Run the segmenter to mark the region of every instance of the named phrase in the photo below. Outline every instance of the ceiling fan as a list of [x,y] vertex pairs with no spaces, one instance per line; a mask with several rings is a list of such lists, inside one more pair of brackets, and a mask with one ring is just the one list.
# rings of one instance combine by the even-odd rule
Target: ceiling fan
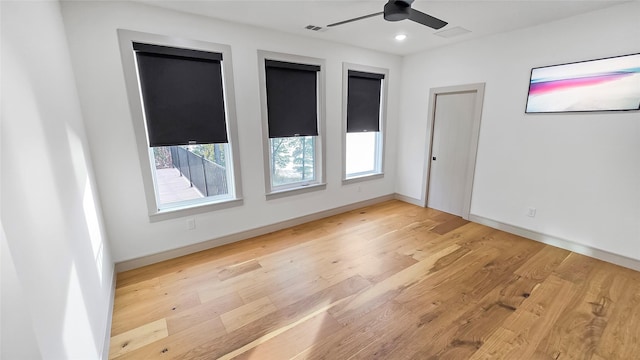
[[435,29],[440,29],[449,23],[419,11],[411,8],[411,5],[415,0],[389,0],[384,6],[384,11],[358,17],[327,25],[327,27],[332,27],[380,15],[384,15],[384,19],[388,21],[398,21],[407,19]]

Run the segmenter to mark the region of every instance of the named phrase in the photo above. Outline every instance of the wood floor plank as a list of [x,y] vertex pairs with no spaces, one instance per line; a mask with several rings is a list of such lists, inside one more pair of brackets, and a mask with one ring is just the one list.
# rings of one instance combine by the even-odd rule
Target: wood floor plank
[[168,336],[167,324],[163,318],[115,336],[111,338],[110,349],[110,358],[113,359],[117,358],[129,352],[133,351],[157,340]]
[[203,271],[213,268],[219,268],[282,250],[294,245],[298,245],[313,238],[320,234],[326,234],[326,230],[319,228],[317,221],[309,224],[305,224],[256,237],[239,242],[229,244],[192,254],[150,265],[117,274],[117,287],[124,286],[144,280],[151,279],[160,276],[175,276],[180,277],[183,272],[188,270]]
[[[462,359],[469,358],[499,328],[504,321],[516,311],[542,281],[550,274],[552,269],[547,268],[544,263],[535,262],[530,269],[538,280],[531,279],[527,277],[513,274],[507,269],[501,273],[494,271],[493,279],[495,284],[483,287],[490,290],[485,296],[476,303],[471,301],[466,304],[453,302],[452,307],[460,312],[460,316],[447,324],[436,326],[442,330],[432,336],[430,341],[415,354],[413,358]],[[535,265],[541,266],[536,270]],[[546,276],[542,277],[546,272]]]
[[599,260],[582,256],[571,252],[562,263],[555,269],[554,273],[559,277],[576,284],[581,284],[586,280],[593,269],[597,267],[600,262]]
[[225,313],[220,316],[223,323],[228,332],[232,332],[277,310],[275,306],[267,296],[234,309]]
[[444,235],[470,222],[460,217],[455,217],[432,228],[431,231],[440,235]]
[[130,284],[131,285],[117,287],[115,291],[115,307],[121,306],[135,302],[141,301],[158,296],[158,292],[160,291],[160,282],[158,277],[150,279]]
[[255,259],[251,259],[251,260],[228,266],[219,271],[218,278],[223,281],[236,276],[249,272],[260,269],[261,267],[260,263]]
[[184,358],[184,354],[189,352],[210,341],[221,341],[227,333],[219,317],[216,317],[197,324],[177,333],[165,337],[129,352],[117,358],[117,360],[165,359],[177,359]]
[[117,309],[113,314],[111,328],[111,335],[114,336],[135,328],[142,326],[151,322],[163,319],[173,314],[175,314],[199,305],[200,301],[196,292],[192,291],[188,291],[175,294],[166,293],[162,292],[158,297],[142,302],[135,302],[123,308]]
[[376,284],[372,287],[360,293],[356,296],[342,304],[333,308],[330,313],[339,320],[349,314],[363,311],[363,305],[375,300],[378,297],[383,296],[388,293],[394,293],[412,285],[417,281],[424,278],[424,275],[428,273],[434,266],[438,260],[454,252],[460,248],[457,245],[453,245],[411,266]]
[[496,359],[529,358],[533,356],[544,334],[548,332],[569,304],[571,299],[578,292],[575,284],[552,275],[542,284],[533,291],[530,297],[525,300],[520,308],[515,310],[513,314],[507,318],[491,337],[470,357],[471,360],[480,359]]
[[404,304],[411,310],[418,314],[425,315],[424,311],[430,309],[435,302],[438,306],[448,301],[449,297],[466,297],[466,286],[461,285],[462,281],[469,279],[470,275],[478,274],[483,267],[499,256],[499,250],[488,248],[483,253],[475,252],[470,252],[465,248],[459,248],[449,255],[454,257],[445,261],[449,265],[445,268],[436,265],[431,271],[425,274],[404,291],[399,294],[394,300]]
[[613,304],[607,325],[596,348],[593,358],[616,359],[632,359],[640,353],[640,281],[635,277],[626,276],[631,270],[624,269],[625,273],[623,275],[626,279],[625,283],[621,286],[622,290],[619,294],[615,295],[612,300]]
[[453,215],[396,201],[389,201],[213,249],[118,274],[114,304],[110,359],[418,359],[422,360],[463,359],[636,359],[640,351],[640,273],[467,221]]
[[514,273],[525,278],[536,280],[544,280],[566,259],[570,252],[566,250],[550,246],[546,246],[530,258],[519,268],[514,271]]
[[[295,302],[307,296],[308,293],[312,293],[319,291],[332,285],[332,284],[313,271],[308,271],[296,268],[292,268],[289,272],[281,273],[280,272],[272,273],[273,280],[269,281],[263,281],[252,286],[244,287],[237,290],[240,295],[245,302],[251,302],[263,297],[269,296],[274,304],[280,308]],[[352,274],[346,277],[354,276]]]
[[419,262],[410,256],[401,255],[396,253],[391,253],[382,255],[384,256],[374,255],[369,256],[354,269],[356,272],[371,282],[376,283],[381,281]]
[[324,311],[302,322],[298,325],[260,342],[260,344],[245,351],[232,358],[236,360],[244,359],[249,360],[253,359],[270,360],[291,359],[306,351],[319,341],[339,331],[341,327],[333,318]]
[[612,309],[625,291],[626,279],[615,275],[600,266],[594,270],[575,296],[571,300],[567,308],[558,319],[552,328],[540,343],[536,352],[540,354],[565,358],[585,359],[593,356],[608,322]]
[[[527,256],[527,252],[520,254],[518,248],[507,254],[495,249],[494,257],[490,257],[481,262],[473,262],[477,265],[459,270],[468,273],[459,280],[452,284],[435,280],[426,293],[419,292],[416,298],[414,292],[421,288],[408,289],[407,293],[413,296],[403,296],[396,299],[415,299],[408,303],[412,310],[421,320],[416,329],[411,329],[400,337],[400,341],[395,341],[394,352],[399,358],[434,359],[451,357],[456,358],[468,358],[493,332],[502,321],[508,317],[525,298],[519,295],[519,302],[511,301],[512,306],[506,304],[505,289],[517,287],[514,283],[525,279],[511,273],[524,260],[520,255]],[[428,342],[419,341],[428,338]],[[430,283],[426,281],[420,285]]]
[[238,276],[230,278],[223,282],[217,282],[202,284],[195,286],[199,301],[205,303],[225,295],[236,293],[240,293],[241,290],[255,286],[263,282],[266,278],[265,273],[259,272],[248,274],[242,274]]
[[223,314],[240,307],[244,305],[243,300],[235,293],[231,293],[209,301],[175,314],[170,315],[166,319],[169,334],[175,334],[202,323],[215,318],[219,318]]
[[[378,337],[367,343],[362,344],[362,348],[353,357],[357,359],[395,359],[408,359],[417,349],[413,348],[423,345],[427,338],[422,336],[423,331],[428,324],[424,324],[423,319],[417,318],[415,316],[407,317],[402,322],[390,327],[389,331],[381,333]],[[418,341],[415,339],[423,339]]]
[[377,311],[373,312],[369,312],[349,323],[336,332],[327,337],[318,340],[312,347],[295,357],[295,359],[349,359],[355,357],[369,345],[382,336],[390,331],[394,327],[402,327],[411,326],[415,321],[412,317],[411,313],[401,305],[394,302],[388,302],[381,305]]
[[183,355],[183,359],[208,359],[221,357],[249,344],[257,345],[261,343],[260,339],[265,337],[269,338],[272,333],[280,331],[284,329],[288,330],[288,326],[301,320],[325,311],[335,304],[369,286],[371,284],[361,277],[353,277],[314,294],[310,294],[306,298],[283,309],[271,313],[236,330],[231,332],[226,336],[224,341],[212,341],[193,349]]

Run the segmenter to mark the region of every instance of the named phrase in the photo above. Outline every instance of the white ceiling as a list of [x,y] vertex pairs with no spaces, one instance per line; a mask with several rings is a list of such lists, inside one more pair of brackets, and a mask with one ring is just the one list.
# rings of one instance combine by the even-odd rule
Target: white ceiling
[[[485,1],[481,0],[469,1],[446,0],[442,1],[416,0],[411,7],[449,22],[441,31],[456,27],[462,27],[472,32],[448,39],[434,35],[436,30],[406,20],[398,22],[387,22],[380,16],[334,27],[318,33],[304,28],[308,25],[325,26],[332,23],[381,11],[386,0],[298,0],[294,1],[246,0],[223,1],[219,0],[175,0],[171,1],[157,0],[139,0],[148,4],[209,17],[343,43],[400,55],[405,55],[445,45],[489,35],[537,25],[626,2],[610,0],[601,1],[587,0],[526,1],[522,0]],[[395,41],[394,36],[399,33],[407,34],[407,39],[402,42]]]

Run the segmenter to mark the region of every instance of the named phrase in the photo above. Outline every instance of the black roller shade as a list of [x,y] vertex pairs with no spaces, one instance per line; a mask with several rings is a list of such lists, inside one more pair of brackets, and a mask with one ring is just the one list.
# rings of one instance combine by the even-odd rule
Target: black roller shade
[[379,131],[380,115],[381,83],[384,78],[384,74],[378,74],[349,70],[348,75],[347,115],[347,132],[375,132]]
[[317,72],[321,70],[319,66],[270,60],[265,60],[267,105],[269,136],[271,138],[299,136],[317,136]]
[[176,48],[138,43],[133,43],[136,53],[150,147],[193,144],[228,143],[226,124],[221,61],[222,54],[203,51]]

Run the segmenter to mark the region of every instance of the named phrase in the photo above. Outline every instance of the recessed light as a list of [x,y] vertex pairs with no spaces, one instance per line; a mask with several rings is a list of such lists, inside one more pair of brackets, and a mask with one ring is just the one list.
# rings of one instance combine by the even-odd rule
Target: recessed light
[[407,37],[407,35],[403,34],[399,34],[395,36],[395,40],[400,41],[402,41],[406,39]]

